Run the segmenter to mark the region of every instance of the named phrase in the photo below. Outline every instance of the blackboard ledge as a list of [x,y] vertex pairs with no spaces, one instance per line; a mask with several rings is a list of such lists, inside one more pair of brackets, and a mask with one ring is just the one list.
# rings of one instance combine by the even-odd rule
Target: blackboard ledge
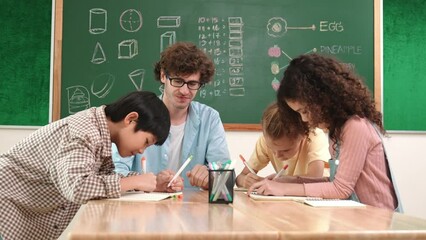
[[261,131],[262,129],[260,124],[224,124],[224,129],[227,131]]
[[30,130],[34,129],[34,130],[38,129],[43,126],[27,126],[11,125],[0,125],[0,129],[11,129],[9,130],[18,129],[26,129]]
[[424,130],[386,130],[386,133],[389,134],[426,134],[426,131]]

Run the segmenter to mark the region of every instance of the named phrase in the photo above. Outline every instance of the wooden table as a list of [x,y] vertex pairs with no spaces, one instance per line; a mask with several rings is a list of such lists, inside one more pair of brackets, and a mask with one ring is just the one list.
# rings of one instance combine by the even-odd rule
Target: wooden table
[[234,204],[208,204],[207,191],[189,190],[184,192],[183,199],[169,199],[156,202],[133,202],[111,201],[106,200],[92,201],[82,206],[68,227],[62,235],[60,239],[200,239],[204,240],[216,239],[334,239],[426,239],[426,220],[373,207],[359,208],[316,208],[290,201],[254,201],[241,192],[235,192]]

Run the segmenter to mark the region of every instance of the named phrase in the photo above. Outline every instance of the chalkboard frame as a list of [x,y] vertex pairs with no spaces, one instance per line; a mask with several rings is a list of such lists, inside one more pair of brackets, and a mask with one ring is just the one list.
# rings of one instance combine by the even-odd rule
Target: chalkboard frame
[[[63,0],[55,0],[54,43],[53,81],[53,92],[52,97],[53,101],[52,112],[52,117],[54,121],[60,118],[61,80],[62,58],[62,44],[63,22]],[[373,18],[374,31],[374,91],[373,89],[375,103],[377,109],[381,110],[382,106],[381,99],[382,101],[381,70],[382,63],[381,58],[382,54],[381,49],[381,27],[380,16],[382,7],[380,0],[370,0],[373,1],[374,11],[374,20]],[[230,124],[225,122],[224,125],[225,130],[230,131],[260,131],[261,128],[260,124]]]

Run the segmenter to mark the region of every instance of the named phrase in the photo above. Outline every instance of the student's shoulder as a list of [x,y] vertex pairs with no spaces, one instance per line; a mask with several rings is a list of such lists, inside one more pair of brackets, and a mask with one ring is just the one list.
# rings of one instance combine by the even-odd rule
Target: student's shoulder
[[309,132],[309,136],[310,142],[312,142],[323,141],[328,142],[328,138],[326,133],[321,129],[319,128],[315,128]]
[[364,139],[365,141],[368,137],[369,138],[376,141],[380,139],[379,135],[376,133],[372,124],[368,119],[359,117],[360,116],[353,116],[347,120],[343,126],[342,131],[342,137],[357,137],[357,136]]
[[347,120],[343,126],[342,131],[342,132],[346,132],[369,131],[373,128],[369,120],[365,118],[362,118],[358,116],[352,116]]
[[66,118],[64,122],[68,127],[71,135],[75,137],[81,137],[85,138],[88,137],[95,138],[99,137],[99,132],[100,128],[97,114],[101,109],[101,107],[94,107],[79,112]]

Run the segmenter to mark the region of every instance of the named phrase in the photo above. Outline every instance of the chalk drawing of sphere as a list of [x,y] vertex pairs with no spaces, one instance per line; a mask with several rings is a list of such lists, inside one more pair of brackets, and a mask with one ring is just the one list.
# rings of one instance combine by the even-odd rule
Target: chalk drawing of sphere
[[122,28],[124,30],[128,32],[135,32],[139,30],[142,26],[143,21],[142,16],[142,14],[138,11],[134,9],[128,9],[121,14],[120,19],[120,25]]
[[267,26],[267,34],[273,37],[280,37],[284,35],[286,33],[287,29],[287,21],[280,17],[274,17],[270,19],[269,20]]

